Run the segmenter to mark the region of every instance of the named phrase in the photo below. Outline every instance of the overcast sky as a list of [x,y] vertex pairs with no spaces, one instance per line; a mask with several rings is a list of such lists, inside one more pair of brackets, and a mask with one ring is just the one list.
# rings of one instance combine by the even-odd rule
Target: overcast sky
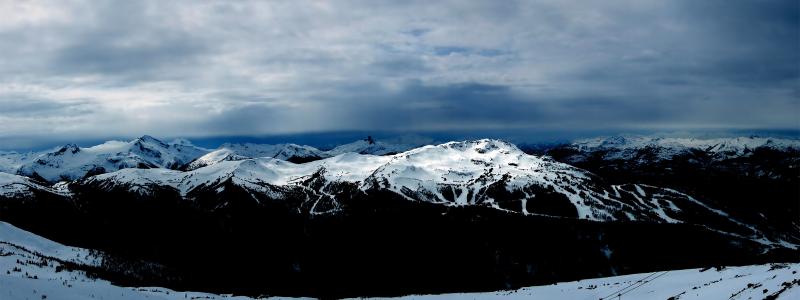
[[620,129],[686,130],[691,129],[800,128],[800,5],[798,1],[563,1],[217,1],[0,1],[0,148],[27,147],[68,139],[82,140],[150,134],[163,137],[249,136],[338,131],[419,131]]

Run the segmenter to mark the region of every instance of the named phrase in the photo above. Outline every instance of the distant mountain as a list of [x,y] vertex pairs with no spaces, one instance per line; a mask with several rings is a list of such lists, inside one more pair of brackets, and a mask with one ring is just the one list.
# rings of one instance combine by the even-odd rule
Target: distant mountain
[[277,144],[273,145],[269,144],[236,143],[227,143],[222,145],[218,149],[198,158],[190,164],[186,166],[185,170],[193,170],[198,168],[215,164],[224,161],[236,161],[253,158],[262,158],[267,157],[297,163],[304,163],[348,153],[366,154],[375,155],[388,155],[400,153],[417,147],[420,145],[404,144],[398,144],[382,141],[376,141],[371,138],[363,139],[351,143],[340,145],[328,151],[323,151],[310,146],[291,144]]
[[19,174],[47,182],[70,181],[97,174],[101,174],[129,168],[160,168],[192,170],[224,161],[235,161],[247,159],[268,157],[296,163],[309,162],[346,153],[381,155],[395,154],[411,149],[412,145],[403,145],[369,139],[362,140],[342,145],[328,151],[323,151],[310,146],[291,144],[275,144],[227,143],[214,150],[210,150],[194,146],[189,140],[179,139],[166,143],[150,136],[143,136],[132,141],[111,141],[91,147],[83,148],[71,143],[48,151],[23,153],[4,151],[0,152],[0,172]]
[[340,154],[347,153],[369,154],[374,155],[387,155],[401,153],[420,146],[422,146],[417,144],[398,144],[372,139],[371,137],[366,139],[356,141],[351,143],[340,145],[328,151],[327,154],[331,156],[335,156]]
[[118,141],[111,141],[95,146],[87,148],[82,148],[74,144],[70,144],[37,155],[26,160],[17,168],[16,173],[50,182],[69,181],[82,178],[88,175],[105,173],[127,168],[176,168],[189,162],[202,155],[206,154],[208,150],[184,143],[172,144],[165,143],[150,136],[144,136],[128,142]]
[[580,140],[576,141],[563,147],[562,151],[573,151],[572,156],[565,158],[576,163],[590,158],[587,156],[598,155],[605,160],[626,160],[630,162],[646,163],[667,160],[682,156],[696,156],[716,160],[723,160],[753,156],[757,150],[766,150],[790,152],[800,152],[800,140],[757,137],[743,137],[704,139],[688,138],[673,138],[638,136],[614,136]]

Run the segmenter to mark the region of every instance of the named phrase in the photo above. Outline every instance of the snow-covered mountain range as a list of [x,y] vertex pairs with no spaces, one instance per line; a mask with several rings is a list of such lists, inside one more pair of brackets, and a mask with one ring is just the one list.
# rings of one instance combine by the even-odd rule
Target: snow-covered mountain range
[[348,153],[366,154],[375,155],[387,155],[399,153],[412,149],[421,145],[405,144],[396,144],[375,140],[370,138],[340,145],[327,151],[323,151],[311,146],[292,144],[277,144],[273,145],[265,144],[254,144],[250,143],[236,144],[227,143],[222,145],[218,149],[198,158],[186,167],[187,170],[191,170],[225,161],[237,161],[252,158],[258,158],[269,157],[296,163],[303,163]]
[[[295,153],[324,153],[293,145],[266,147],[254,145],[228,145],[223,148],[251,156],[267,154],[266,157],[252,158],[237,155],[236,159],[224,159],[202,166],[195,164],[208,155],[194,161],[186,171],[164,168],[185,158],[163,153],[175,145],[138,139],[129,143],[112,143],[114,149],[125,149],[129,159],[112,167],[133,166],[128,161],[139,161],[146,157],[149,168],[127,168],[53,186],[38,183],[22,176],[5,174],[0,182],[0,197],[17,198],[32,195],[32,190],[71,196],[71,190],[88,188],[110,192],[119,191],[149,196],[165,190],[172,190],[188,201],[211,194],[220,195],[233,190],[245,190],[255,201],[295,199],[300,212],[311,214],[334,213],[341,210],[353,193],[368,194],[372,191],[389,191],[409,201],[418,201],[448,206],[480,206],[517,214],[602,221],[634,221],[699,224],[716,230],[771,246],[793,247],[800,242],[797,237],[779,235],[748,225],[729,216],[726,212],[676,190],[641,184],[611,185],[589,172],[542,157],[525,154],[511,143],[489,139],[425,146],[397,154],[380,156],[348,153],[300,164],[282,160],[286,154],[275,149],[296,149]],[[121,153],[98,150],[112,147],[107,143],[93,148],[65,148],[44,157],[53,158],[63,156],[59,164],[34,164],[36,172],[26,165],[21,173],[35,173],[46,178],[53,178],[67,169],[75,180],[88,171],[86,166],[97,166],[82,156],[109,163],[109,156],[96,153]],[[212,208],[226,207],[231,199],[219,198]],[[196,153],[203,151],[191,146],[183,146],[182,153]]]
[[268,157],[298,163],[308,162],[345,153],[353,153],[379,155],[398,153],[411,149],[415,145],[395,144],[369,139],[360,140],[339,146],[327,151],[323,151],[311,146],[292,144],[276,144],[226,143],[215,149],[207,149],[195,146],[186,139],[177,139],[171,142],[164,142],[150,136],[144,136],[130,141],[109,141],[99,145],[84,148],[71,143],[48,151],[20,153],[11,151],[0,151],[0,172],[23,175],[47,182],[71,181],[93,175],[107,173],[129,168],[145,169],[150,168],[158,168],[191,170],[225,161],[236,161],[254,158]]
[[15,157],[9,157],[5,169],[16,169],[17,174],[52,182],[77,180],[88,175],[106,173],[128,168],[176,168],[187,163],[209,151],[181,141],[174,143],[166,143],[149,136],[143,136],[129,142],[119,141],[111,141],[84,149],[74,144],[69,144],[43,153],[23,155]]
[[751,156],[758,149],[767,149],[779,151],[791,151],[796,152],[800,151],[800,140],[779,138],[753,137],[715,138],[708,139],[690,138],[654,137],[646,136],[611,136],[580,140],[573,142],[566,147],[575,151],[575,156],[569,159],[577,161],[585,159],[588,154],[597,153],[607,160],[613,160],[617,159],[634,161],[639,160],[647,160],[656,161],[672,159],[677,156],[703,154],[716,160],[720,160]]

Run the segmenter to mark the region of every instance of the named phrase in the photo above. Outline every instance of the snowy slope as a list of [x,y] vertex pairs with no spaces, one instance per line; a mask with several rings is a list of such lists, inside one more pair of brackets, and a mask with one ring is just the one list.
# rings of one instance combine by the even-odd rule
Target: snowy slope
[[187,170],[191,170],[225,161],[233,161],[242,160],[250,158],[259,158],[266,157],[289,161],[306,161],[329,157],[330,155],[311,146],[304,146],[293,144],[275,144],[277,145],[244,143],[245,144],[235,144],[225,143],[218,149],[200,157],[193,161],[188,165]]
[[[658,299],[682,300],[731,299],[735,300],[754,299],[800,299],[800,264],[775,264],[732,267],[704,269],[693,269],[628,275],[560,283],[551,285],[527,287],[515,290],[483,293],[446,294],[436,295],[416,295],[392,299],[428,299],[432,300],[459,299],[496,299],[500,300],[513,299],[584,299],[588,300],[605,299],[635,299],[639,300]],[[618,298],[619,293],[624,295]]]
[[0,222],[0,243],[22,246],[28,252],[37,253],[41,255],[67,262],[71,262],[91,266],[99,266],[103,260],[94,255],[89,250],[73,247],[65,246],[46,239],[23,230],[5,222]]
[[252,299],[247,297],[236,297],[194,292],[178,292],[163,288],[152,287],[132,288],[115,286],[106,280],[89,278],[84,271],[61,269],[66,262],[89,266],[99,265],[101,261],[90,250],[61,245],[15,227],[5,222],[0,222],[0,299],[8,300],[41,299],[71,300],[76,299],[222,299]]
[[182,142],[177,144],[167,144],[149,136],[144,136],[129,142],[117,141],[111,141],[91,147],[83,148],[73,144],[66,145],[51,151],[43,153],[19,166],[17,173],[25,176],[40,177],[51,182],[79,179],[87,175],[105,173],[127,168],[175,168],[187,163],[209,151]]

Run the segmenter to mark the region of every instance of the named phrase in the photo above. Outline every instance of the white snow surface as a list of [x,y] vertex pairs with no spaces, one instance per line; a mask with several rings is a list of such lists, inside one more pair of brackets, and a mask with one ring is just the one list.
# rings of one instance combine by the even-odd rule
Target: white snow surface
[[[592,300],[600,299],[675,300],[698,300],[721,299],[743,300],[748,299],[765,299],[770,296],[777,296],[772,299],[800,299],[800,264],[796,263],[772,264],[745,266],[703,269],[690,269],[627,275],[559,283],[550,285],[526,287],[514,290],[480,293],[462,293],[431,295],[415,295],[390,299],[427,299],[431,300],[464,299],[508,300],[513,299],[540,299],[544,300],[557,299]],[[624,292],[620,298],[616,297]]]
[[64,261],[72,262],[85,265],[98,266],[101,264],[102,260],[85,249],[73,247],[65,246],[18,228],[8,223],[0,221],[0,243],[4,243],[23,247],[27,251]]
[[[616,299],[617,294],[626,292],[621,299],[680,299],[684,300],[699,299],[764,299],[769,296],[778,296],[774,299],[798,299],[800,295],[800,263],[779,263],[773,264],[703,269],[690,269],[627,275],[567,282],[549,285],[527,287],[514,290],[476,293],[460,293],[433,295],[413,295],[391,299],[598,299]],[[249,299],[253,298],[195,292],[176,291],[159,287],[119,287],[101,279],[90,279],[83,271],[55,270],[65,259],[76,263],[93,265],[99,263],[89,250],[61,245],[0,221],[0,299],[9,300],[38,299],[61,299],[65,300],[86,299]],[[38,263],[27,263],[28,260]]]

